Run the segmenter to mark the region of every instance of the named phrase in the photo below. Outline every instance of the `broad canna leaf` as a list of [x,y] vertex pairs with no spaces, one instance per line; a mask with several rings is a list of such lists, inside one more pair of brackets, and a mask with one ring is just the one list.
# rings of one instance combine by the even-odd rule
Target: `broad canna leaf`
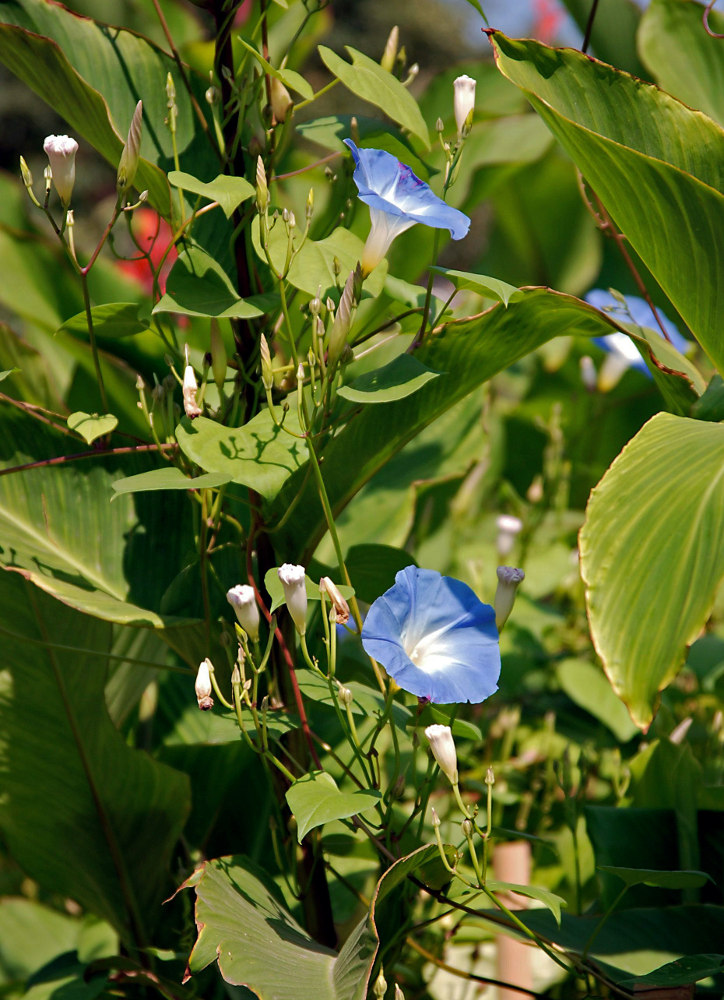
[[721,318],[724,313],[724,176],[724,131],[706,115],[693,111],[651,85],[570,49],[551,49],[537,42],[512,40],[499,32],[490,32],[496,60],[501,73],[518,85],[585,176],[617,225],[626,236],[719,370],[724,370],[724,341],[721,336]]
[[587,589],[587,604],[593,639],[615,691],[627,705],[634,721],[645,731],[651,723],[661,691],[668,685],[685,661],[687,646],[695,639],[708,618],[724,571],[724,425],[660,413],[650,420],[620,454],[591,495],[580,537],[581,570]]
[[0,831],[12,857],[47,892],[68,896],[113,925],[129,947],[146,947],[167,891],[171,852],[190,808],[187,778],[127,745],[106,714],[104,695],[107,659],[112,637],[111,625],[66,607],[15,573],[0,572],[0,628],[2,632],[3,658],[0,682],[0,778],[4,792],[0,804]]

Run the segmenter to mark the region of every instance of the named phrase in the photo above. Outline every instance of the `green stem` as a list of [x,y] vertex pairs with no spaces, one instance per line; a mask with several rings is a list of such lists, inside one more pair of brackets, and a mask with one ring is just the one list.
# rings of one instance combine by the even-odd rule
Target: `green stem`
[[96,375],[98,383],[102,406],[105,413],[109,412],[107,397],[102,373],[101,369],[97,343],[94,330],[87,277],[87,268],[80,271],[84,305],[85,311],[90,343]]

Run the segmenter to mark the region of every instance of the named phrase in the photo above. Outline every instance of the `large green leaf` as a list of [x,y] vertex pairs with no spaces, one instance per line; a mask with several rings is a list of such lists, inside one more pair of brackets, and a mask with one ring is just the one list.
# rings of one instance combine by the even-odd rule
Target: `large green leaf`
[[491,37],[499,70],[521,89],[586,177],[614,220],[683,317],[716,366],[724,370],[724,346],[720,326],[724,308],[724,273],[720,265],[724,252],[724,131],[705,115],[692,111],[655,87],[569,49],[555,50],[533,41],[514,41],[496,31]]
[[240,856],[206,862],[187,884],[196,886],[196,919],[199,935],[189,958],[189,973],[197,973],[216,960],[225,981],[236,985],[247,985],[262,1000],[307,1000],[312,997],[322,1000],[363,1000],[377,942],[364,921],[360,938],[354,931],[340,955],[314,942],[288,911],[276,888],[260,870]]
[[[289,411],[284,421],[285,430],[275,424],[268,409],[258,414],[242,427],[229,428],[201,416],[192,422],[186,418],[177,428],[176,437],[185,455],[207,472],[225,474],[234,482],[248,486],[269,500],[273,499],[293,472],[306,466],[307,456],[306,445],[300,435],[300,427],[295,411]],[[283,414],[281,408],[277,408],[276,419],[281,420]]]
[[180,252],[168,278],[166,292],[153,309],[154,313],[174,312],[186,315],[222,318],[249,318],[262,315],[264,308],[260,308],[253,300],[241,298],[221,266],[214,258],[198,247],[191,247]]
[[219,175],[210,182],[203,182],[190,174],[174,170],[169,173],[168,180],[174,187],[182,189],[187,192],[218,202],[227,218],[231,217],[236,208],[245,200],[253,196],[255,192],[254,187],[244,178],[226,175]]
[[104,702],[106,659],[111,641],[111,625],[74,611],[40,591],[17,574],[1,573],[1,622],[13,632],[3,634],[3,668],[0,678],[0,767],[3,795],[0,805],[0,830],[13,858],[47,891],[71,897],[112,924],[128,944],[141,947],[149,943],[148,935],[158,917],[167,882],[171,852],[189,810],[189,790],[186,778],[128,746],[110,721]]
[[[703,111],[724,126],[724,50],[719,39],[712,37],[703,29],[701,4],[690,0],[653,0],[643,16],[638,36],[638,44],[642,59],[661,87],[693,108]],[[724,33],[724,15],[712,10],[709,15],[710,25],[713,31]]]
[[391,118],[421,139],[428,149],[430,145],[429,135],[426,123],[414,98],[398,79],[384,69],[372,59],[350,46],[345,46],[353,63],[348,63],[326,46],[319,46],[320,57],[327,67],[353,94],[381,108]]
[[[128,494],[110,503],[113,482],[125,471],[137,472],[144,466],[133,460],[99,459],[93,466],[88,462],[72,462],[0,476],[0,568],[18,572],[47,592],[75,608],[108,621],[159,627],[180,621],[163,618],[158,612],[162,596],[178,571],[186,543],[184,533],[189,517],[182,494],[145,494],[136,498]],[[78,442],[57,435],[17,411],[3,417],[4,450],[1,467],[10,468],[38,460],[58,458],[78,449]],[[176,531],[168,531],[168,522],[175,522]]]
[[334,820],[346,818],[373,809],[378,803],[381,794],[375,790],[355,790],[343,793],[337,786],[332,776],[323,771],[313,771],[294,782],[286,792],[287,802],[297,821],[297,836],[300,844],[309,831]]
[[[593,55],[638,76],[643,76],[643,69],[638,58],[636,48],[636,31],[641,18],[641,12],[635,0],[608,0],[596,7],[591,35],[591,50]],[[573,16],[581,31],[585,30],[591,15],[592,7],[590,0],[562,0]]]
[[635,722],[644,729],[651,723],[660,691],[669,683],[685,660],[686,647],[694,640],[707,619],[724,572],[724,426],[660,413],[650,420],[621,453],[591,495],[580,540],[582,574],[587,586],[587,601],[593,639],[613,687],[627,705]]
[[419,850],[395,862],[378,882],[368,914],[353,929],[339,955],[313,941],[288,912],[277,889],[264,873],[243,857],[227,857],[205,862],[184,885],[196,890],[196,918],[199,934],[189,959],[189,974],[198,973],[216,960],[223,978],[231,984],[248,986],[263,1000],[364,1000],[378,944],[380,911],[391,894],[409,877],[439,888],[449,877],[440,860],[437,847],[433,845]]
[[[339,513],[355,493],[397,452],[421,430],[485,381],[553,337],[569,334],[603,336],[618,328],[609,317],[573,297],[540,289],[527,289],[506,307],[498,304],[473,321],[448,327],[427,340],[414,354],[427,368],[447,374],[427,383],[418,392],[404,399],[355,411],[342,431],[323,450],[326,486],[334,512]],[[267,521],[273,525],[294,504],[294,523],[284,524],[275,535],[276,550],[288,560],[303,561],[312,553],[325,528],[320,504],[313,482],[304,483],[304,472],[297,472],[290,478],[275,501],[266,508]]]
[[59,113],[73,131],[85,138],[115,167],[118,163],[136,103],[140,98],[144,104],[144,118],[140,162],[135,184],[138,190],[149,189],[149,201],[166,216],[170,211],[170,192],[164,172],[159,166],[172,163],[173,147],[170,132],[163,124],[167,111],[165,85],[168,72],[177,80],[177,142],[181,150],[185,150],[194,136],[195,126],[191,104],[180,81],[175,63],[147,40],[129,31],[108,28],[73,13],[61,5],[41,0],[16,0],[2,5],[2,23],[0,27],[0,60]]
[[[716,954],[720,951],[724,924],[724,909],[710,904],[652,908],[634,908],[614,913],[602,927],[588,953],[615,982],[630,981],[631,976],[643,976],[661,967],[667,960],[674,961],[684,956],[698,956],[703,953]],[[600,915],[572,916],[563,913],[560,929],[556,925],[553,916],[544,910],[530,911],[520,915],[525,924],[565,948],[580,954],[586,951],[588,942],[600,919]]]

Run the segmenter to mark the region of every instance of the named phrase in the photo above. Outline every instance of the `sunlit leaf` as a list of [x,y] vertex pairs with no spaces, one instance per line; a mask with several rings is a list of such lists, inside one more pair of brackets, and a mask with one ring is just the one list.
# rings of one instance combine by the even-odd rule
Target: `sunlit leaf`
[[376,62],[350,46],[345,46],[352,60],[351,65],[326,46],[319,46],[320,57],[327,67],[353,94],[383,109],[388,116],[420,138],[427,148],[430,144],[428,130],[416,101],[398,79],[384,69]]
[[671,681],[685,661],[686,647],[695,639],[708,618],[724,569],[724,426],[660,413],[650,420],[621,453],[592,494],[580,538],[581,566],[587,589],[587,602],[593,638],[613,687],[627,705],[635,722],[644,729],[651,723],[660,691]]
[[209,182],[203,182],[185,172],[175,170],[168,173],[169,184],[188,193],[199,195],[212,201],[217,201],[228,219],[240,204],[255,194],[255,189],[245,178],[226,175],[219,175],[213,180]]
[[358,789],[342,793],[329,773],[318,771],[313,771],[296,781],[286,792],[286,800],[297,821],[297,836],[299,844],[309,831],[334,820],[345,818],[374,809],[381,797],[377,790]]
[[351,402],[365,404],[373,404],[386,403],[404,398],[417,391],[430,380],[438,377],[442,373],[431,371],[411,355],[401,354],[382,368],[365,373],[352,382],[339,388],[338,395]]
[[720,335],[721,317],[724,313],[724,273],[720,265],[724,251],[724,131],[708,117],[687,108],[657,88],[570,49],[552,49],[534,41],[515,41],[496,31],[491,35],[497,63],[502,73],[519,86],[585,176],[615,222],[652,273],[714,363],[724,372],[724,343]]
[[76,431],[89,444],[101,437],[112,432],[118,426],[118,420],[113,414],[98,415],[78,411],[69,415],[67,422],[69,428]]

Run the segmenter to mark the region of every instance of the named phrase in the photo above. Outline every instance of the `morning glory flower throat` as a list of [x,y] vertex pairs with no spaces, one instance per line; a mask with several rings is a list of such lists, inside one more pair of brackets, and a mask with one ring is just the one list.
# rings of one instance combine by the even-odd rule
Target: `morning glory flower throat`
[[372,604],[362,630],[362,643],[367,653],[382,664],[400,687],[411,693],[435,703],[480,703],[496,691],[500,670],[500,652],[493,608],[482,603],[466,584],[431,570],[408,567],[396,574],[394,586]]
[[359,198],[370,207],[371,230],[364,248],[361,264],[364,276],[369,274],[385,256],[393,240],[416,223],[422,223],[433,228],[448,229],[453,239],[458,240],[466,236],[470,225],[470,219],[460,211],[448,205],[432,191],[428,185],[417,177],[411,169],[388,152],[376,149],[359,149],[351,139],[344,139],[345,144],[350,148],[355,162],[354,180],[358,188]]

